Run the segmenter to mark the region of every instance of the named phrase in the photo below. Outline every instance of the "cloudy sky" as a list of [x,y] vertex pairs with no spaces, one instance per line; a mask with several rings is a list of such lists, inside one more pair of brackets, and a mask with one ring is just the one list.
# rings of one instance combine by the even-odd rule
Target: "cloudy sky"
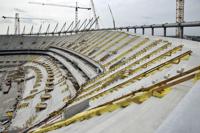
[[[112,20],[108,8],[108,2],[112,9],[116,22],[116,26],[123,26],[136,25],[162,23],[169,22],[175,22],[176,6],[176,0],[94,0],[94,1],[96,7],[97,15],[100,16],[100,27],[112,27]],[[21,17],[25,17],[44,18],[53,19],[59,22],[59,28],[61,28],[61,25],[65,22],[69,23],[74,20],[74,9],[67,8],[61,7],[55,7],[35,5],[30,4],[27,2],[44,2],[61,4],[70,5],[75,5],[75,2],[78,1],[79,5],[86,7],[91,7],[90,0],[0,0],[0,16],[14,16],[15,12],[19,12]],[[185,0],[185,21],[200,21],[200,0]],[[29,32],[31,28],[31,25],[34,25],[34,32],[37,32],[40,24],[43,23],[43,31],[47,27],[48,23],[51,23],[51,31],[56,24],[56,22],[52,21],[51,22],[37,21],[26,20],[21,22],[21,30],[25,24],[26,26],[26,32]],[[11,32],[14,26],[14,20],[4,20],[0,17],[0,34],[5,33],[9,24]],[[79,19],[83,20],[87,18],[92,18],[92,12],[84,10],[79,10]],[[200,28],[190,28],[185,30],[186,34],[196,35],[200,35]],[[176,30],[172,29],[168,31],[171,35]],[[158,34],[160,33],[158,29]]]

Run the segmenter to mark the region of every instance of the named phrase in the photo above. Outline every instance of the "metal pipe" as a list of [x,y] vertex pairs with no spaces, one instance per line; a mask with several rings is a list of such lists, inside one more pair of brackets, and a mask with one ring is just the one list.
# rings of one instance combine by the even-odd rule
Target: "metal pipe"
[[60,34],[66,26],[66,22],[65,22],[58,34],[60,35]]
[[85,19],[85,20],[78,29],[78,32],[82,27],[87,21],[87,19]]
[[30,31],[30,35],[33,34],[33,24]]
[[50,24],[49,24],[46,31],[46,34],[48,34],[50,26]]
[[52,33],[53,35],[56,31],[59,23],[57,23]]
[[90,26],[88,30],[90,30],[92,27],[96,22],[99,18],[100,17],[97,17]]
[[66,34],[69,30],[73,25],[74,21],[72,21],[70,25],[66,31],[65,32]]
[[86,29],[88,26],[93,20],[93,18],[91,18],[88,23],[87,23],[83,29],[83,31],[86,30]]
[[38,35],[40,34],[42,27],[42,23],[39,28]]

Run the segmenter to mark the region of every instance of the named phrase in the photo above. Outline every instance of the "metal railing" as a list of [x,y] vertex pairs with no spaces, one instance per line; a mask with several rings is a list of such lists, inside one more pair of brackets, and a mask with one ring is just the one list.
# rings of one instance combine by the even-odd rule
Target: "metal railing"
[[[200,21],[194,21],[179,23],[171,23],[157,24],[147,25],[143,25],[137,26],[139,25],[133,26],[128,26],[120,27],[110,28],[92,29],[92,28],[97,20],[98,20],[98,18],[94,20],[92,19],[90,19],[88,23],[83,27],[82,24],[79,29],[71,28],[72,26],[70,25],[68,29],[66,31],[62,31],[63,29],[63,27],[60,31],[56,32],[55,31],[55,30],[51,32],[47,32],[39,33],[41,32],[35,33],[31,33],[31,32],[28,34],[19,34],[22,35],[41,36],[50,36],[48,35],[57,36],[70,34],[74,34],[82,32],[94,31],[111,30],[124,30],[128,31],[133,29],[135,34],[136,32],[137,34],[137,29],[142,29],[142,34],[145,34],[145,29],[151,29],[151,35],[154,35],[154,30],[157,29],[163,29],[163,36],[166,37],[167,35],[167,29],[170,28],[180,28],[180,30],[181,34],[180,34],[179,38],[183,38],[184,34],[184,28],[187,27],[200,27]],[[85,23],[85,22],[86,21],[82,22]]]

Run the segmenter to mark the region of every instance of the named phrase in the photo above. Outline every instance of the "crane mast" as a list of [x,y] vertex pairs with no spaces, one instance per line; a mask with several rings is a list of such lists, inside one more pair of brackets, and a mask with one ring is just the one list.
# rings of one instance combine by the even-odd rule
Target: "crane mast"
[[15,16],[15,34],[20,34],[20,24],[19,13],[16,13]]
[[[176,23],[180,23],[184,22],[184,0],[176,0]],[[181,27],[178,27],[176,30],[176,36],[179,37],[181,36],[181,32],[183,32],[181,29]]]
[[78,2],[76,2],[75,13],[75,30],[79,29],[78,28]]

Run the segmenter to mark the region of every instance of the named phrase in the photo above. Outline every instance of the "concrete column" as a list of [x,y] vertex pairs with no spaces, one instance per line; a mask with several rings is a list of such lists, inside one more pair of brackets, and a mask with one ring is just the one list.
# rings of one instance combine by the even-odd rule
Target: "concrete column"
[[152,28],[152,36],[154,36],[154,28]]
[[184,34],[184,28],[182,27],[180,27],[180,38],[183,38]]
[[145,29],[143,27],[142,29],[142,33],[144,36],[145,32]]
[[135,27],[134,29],[134,33],[137,33],[137,29]]
[[164,27],[164,37],[166,37],[166,27]]

